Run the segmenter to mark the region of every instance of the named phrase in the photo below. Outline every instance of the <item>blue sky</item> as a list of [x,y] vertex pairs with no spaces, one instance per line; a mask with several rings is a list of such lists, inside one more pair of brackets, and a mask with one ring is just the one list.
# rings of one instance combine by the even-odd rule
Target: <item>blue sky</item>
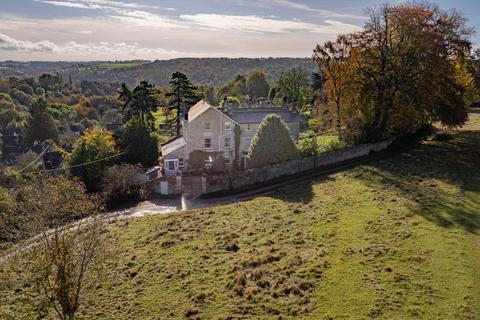
[[[335,38],[337,34],[358,30],[364,23],[363,9],[386,1],[368,0],[165,0],[2,0],[0,15],[0,60],[68,60],[85,61],[89,60],[166,59],[180,57],[268,57],[272,56],[309,57],[315,44]],[[480,30],[480,1],[441,0],[434,2],[444,9],[456,8],[467,16],[470,24]],[[473,38],[477,48],[480,43],[480,37],[477,33]],[[400,1],[388,1],[393,5]]]

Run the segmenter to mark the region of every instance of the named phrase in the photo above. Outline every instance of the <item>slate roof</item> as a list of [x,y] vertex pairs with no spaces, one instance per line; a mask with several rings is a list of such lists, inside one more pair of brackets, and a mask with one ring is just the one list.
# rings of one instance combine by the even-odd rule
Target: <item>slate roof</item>
[[255,109],[245,108],[246,109],[238,108],[226,113],[230,118],[239,123],[260,123],[267,115],[272,113],[276,114],[281,117],[284,122],[301,122],[306,120],[303,116],[296,112],[281,108],[253,108]]

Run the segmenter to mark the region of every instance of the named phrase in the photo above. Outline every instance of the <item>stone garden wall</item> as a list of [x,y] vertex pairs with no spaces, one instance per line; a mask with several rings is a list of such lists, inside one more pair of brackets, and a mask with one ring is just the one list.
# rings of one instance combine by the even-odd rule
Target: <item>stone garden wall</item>
[[268,167],[222,174],[206,174],[203,178],[204,181],[202,193],[204,194],[245,189],[251,186],[264,184],[272,180],[293,175],[342,162],[369,155],[370,153],[382,151],[386,149],[393,143],[394,139],[391,139],[377,143],[365,144],[324,153],[316,156],[279,164]]

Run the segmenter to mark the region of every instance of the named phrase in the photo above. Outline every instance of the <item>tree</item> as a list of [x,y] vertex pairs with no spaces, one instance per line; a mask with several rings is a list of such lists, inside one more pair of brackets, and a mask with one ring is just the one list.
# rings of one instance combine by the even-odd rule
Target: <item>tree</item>
[[124,122],[127,122],[131,120],[138,119],[153,126],[155,119],[153,115],[158,109],[158,102],[155,96],[155,86],[144,79],[131,92],[124,82],[119,90],[119,99],[122,104],[122,112],[124,115]]
[[290,103],[296,103],[295,107],[300,107],[299,101],[303,101],[303,94],[305,89],[308,85],[308,76],[307,72],[303,69],[296,68],[291,70],[287,72],[283,72],[278,80],[277,85],[279,92],[283,94],[287,99]]
[[88,190],[98,190],[100,182],[101,182],[104,170],[115,162],[116,145],[111,133],[107,131],[96,128],[86,132],[76,143],[69,160],[70,171],[72,175],[79,177],[85,184]]
[[[349,56],[350,56],[351,44],[347,37],[343,35],[337,37],[336,42],[330,41],[326,42],[323,46],[317,45],[314,51],[314,59],[317,63],[322,73],[320,79],[324,80],[324,85],[328,87],[328,93],[330,104],[333,104],[332,109],[335,110],[336,126],[338,135],[340,136],[342,127],[341,122],[341,104],[348,89],[351,80],[350,76],[351,74],[350,69],[351,65],[348,60]],[[318,76],[315,80],[319,81]]]
[[271,87],[268,95],[268,100],[273,101],[274,101],[275,98],[278,92],[278,89],[275,87]]
[[[335,43],[329,42],[315,48],[314,57],[325,80],[325,93],[329,105],[334,106],[337,128],[341,136],[351,136],[350,132],[357,132],[361,139],[354,138],[355,141],[377,140],[399,133],[412,133],[421,126],[439,121],[448,126],[458,126],[464,123],[467,117],[466,104],[472,95],[471,85],[472,79],[465,70],[471,46],[470,39],[472,31],[465,23],[466,19],[455,11],[446,12],[430,4],[406,4],[394,6],[384,5],[368,10],[369,17],[363,30],[347,35],[341,35]],[[347,132],[340,132],[343,127]]]
[[203,89],[205,90],[203,92],[205,100],[211,105],[214,106],[218,106],[219,102],[215,94],[214,88],[209,86]]
[[121,146],[125,153],[123,157],[126,162],[132,164],[139,164],[145,168],[151,167],[157,164],[159,155],[158,142],[157,136],[151,130],[150,126],[138,119],[130,121],[125,127],[122,132]]
[[4,128],[17,127],[23,127],[25,123],[25,116],[21,113],[17,111],[14,109],[8,109],[6,110],[0,110],[0,126]]
[[264,98],[268,97],[269,89],[269,85],[264,72],[257,70],[252,72],[248,74],[246,81],[246,88],[247,92],[251,98],[257,98],[264,97]]
[[382,135],[397,131],[411,131],[424,124],[440,121],[447,125],[461,125],[466,119],[466,111],[462,102],[465,90],[456,77],[455,63],[463,64],[471,46],[469,39],[472,30],[465,25],[465,18],[455,12],[446,12],[427,4],[406,4],[392,7],[385,5],[369,10],[370,17],[364,30],[354,35],[355,45],[360,49],[359,70],[368,85],[362,93],[362,99],[368,98],[373,105],[371,127]]
[[[48,303],[55,311],[59,318],[63,320],[73,320],[81,305],[82,290],[87,278],[92,279],[98,278],[106,256],[107,248],[104,220],[97,215],[103,208],[103,204],[97,196],[87,194],[81,182],[60,177],[42,177],[22,186],[22,192],[19,196],[17,208],[24,216],[28,216],[30,225],[37,235],[36,242],[22,253],[25,257],[21,266],[21,274],[29,276],[27,280]],[[89,218],[79,220],[82,216]]]
[[30,113],[30,117],[27,123],[26,134],[26,140],[31,143],[37,141],[41,142],[50,139],[56,141],[58,138],[58,134],[56,126],[53,118],[48,111],[46,101],[42,98],[38,98],[36,102],[32,106]]
[[196,102],[197,98],[194,93],[195,87],[191,83],[187,76],[180,72],[176,72],[172,74],[170,83],[171,91],[173,92],[167,93],[167,97],[172,97],[170,104],[173,109],[176,109],[176,134],[179,135],[180,134],[181,124],[182,115],[188,112],[188,105]]
[[265,117],[259,125],[249,148],[247,159],[248,167],[252,168],[269,166],[270,165],[293,160],[298,158],[298,153],[294,142],[290,134],[290,131],[287,126],[279,116],[275,114],[270,114]]

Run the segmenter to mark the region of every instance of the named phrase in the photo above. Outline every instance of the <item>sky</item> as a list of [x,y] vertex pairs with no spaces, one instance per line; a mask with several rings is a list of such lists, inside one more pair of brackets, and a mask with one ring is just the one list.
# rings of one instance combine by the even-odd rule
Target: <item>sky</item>
[[[352,32],[361,28],[365,21],[364,9],[382,3],[386,0],[188,0],[0,0],[0,60],[33,61],[84,61],[99,60],[168,59],[182,57],[310,57],[315,44],[336,38],[336,34]],[[480,31],[480,0],[439,0],[434,3],[445,9],[456,8],[469,19],[469,24]],[[480,47],[480,37],[478,33],[473,38],[476,47]],[[391,5],[400,1],[390,0]]]

